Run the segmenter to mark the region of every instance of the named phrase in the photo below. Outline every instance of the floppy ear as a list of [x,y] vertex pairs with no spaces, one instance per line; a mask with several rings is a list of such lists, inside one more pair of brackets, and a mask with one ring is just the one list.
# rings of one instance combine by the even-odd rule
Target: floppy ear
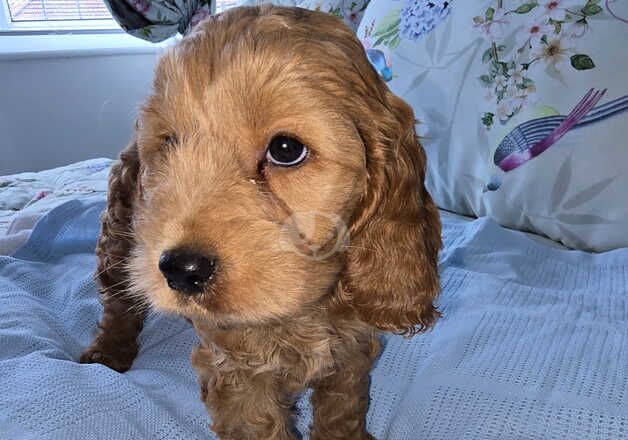
[[[101,229],[96,251],[98,258],[98,272],[103,294],[115,284],[121,282],[125,276],[123,270],[124,266],[123,262],[129,255],[134,241],[132,227],[133,212],[138,190],[139,159],[137,145],[134,139],[120,154],[118,160],[112,165],[109,175],[107,206],[101,217]],[[123,286],[120,290],[125,290]]]
[[345,272],[340,288],[362,320],[382,330],[411,335],[429,328],[440,314],[432,304],[439,291],[438,252],[441,246],[441,229],[438,211],[424,185],[426,157],[415,132],[415,121],[412,109],[398,97],[386,90],[384,94],[384,109],[366,125],[359,127],[366,149],[367,171],[367,188],[351,225]]
[[100,284],[99,288],[104,309],[99,326],[100,330],[95,340],[81,355],[80,361],[84,363],[102,363],[117,371],[126,371],[131,365],[138,351],[136,338],[143,325],[144,312],[130,291],[129,279],[125,267],[134,243],[134,236],[132,228],[133,214],[138,191],[138,175],[140,171],[140,164],[136,142],[132,141],[128,147],[122,151],[117,162],[112,165],[109,176],[107,207],[101,217],[101,229],[96,248],[96,253],[98,260],[96,276]]

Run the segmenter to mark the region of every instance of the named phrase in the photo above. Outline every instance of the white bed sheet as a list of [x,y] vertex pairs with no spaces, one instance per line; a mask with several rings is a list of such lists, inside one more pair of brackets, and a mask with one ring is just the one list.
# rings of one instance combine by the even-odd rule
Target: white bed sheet
[[57,206],[71,199],[80,199],[100,194],[104,195],[106,191],[108,171],[113,160],[105,158],[97,158],[75,163],[65,166],[37,172],[27,172],[5,176],[0,176],[0,255],[8,255],[24,243],[29,236],[37,220]]
[[[467,220],[444,214],[440,268],[442,292],[437,304],[443,315],[433,330],[410,340],[386,334],[384,351],[372,371],[368,430],[380,440],[519,440],[572,439],[595,440],[628,440],[628,282],[628,248],[599,255],[554,249],[534,241],[522,233],[501,228],[492,219]],[[11,257],[0,257],[0,390],[0,438],[50,440],[216,439],[207,429],[210,421],[198,394],[197,380],[188,356],[197,341],[192,328],[185,320],[151,313],[140,337],[140,353],[131,370],[122,375],[101,365],[79,365],[79,354],[92,339],[101,310],[93,276],[95,261],[93,251],[98,231],[98,217],[104,206],[104,196],[96,195],[93,202],[72,200],[54,209],[38,223],[27,243]],[[299,401],[296,427],[305,434],[312,417],[307,393]]]

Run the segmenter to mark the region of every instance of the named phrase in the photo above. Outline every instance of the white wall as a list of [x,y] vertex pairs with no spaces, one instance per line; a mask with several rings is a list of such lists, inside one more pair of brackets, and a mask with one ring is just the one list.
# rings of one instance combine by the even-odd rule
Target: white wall
[[[110,50],[99,53],[92,51],[82,51],[32,54],[28,56],[0,56],[0,175],[26,171],[36,171],[94,157],[115,157],[128,141],[136,111],[143,98],[150,90],[154,66],[160,51],[156,48],[143,46],[143,51]],[[2,43],[6,43],[11,36],[1,36]]]

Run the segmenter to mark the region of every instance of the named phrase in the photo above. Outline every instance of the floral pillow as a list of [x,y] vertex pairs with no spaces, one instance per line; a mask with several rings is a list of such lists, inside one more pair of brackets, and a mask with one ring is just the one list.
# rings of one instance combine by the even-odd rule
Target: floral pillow
[[266,3],[270,3],[283,6],[294,6],[314,10],[319,10],[336,16],[340,18],[350,27],[355,31],[359,24],[363,14],[370,0],[336,0],[332,1],[314,0],[240,0],[239,5],[254,5]]
[[428,184],[440,207],[468,215],[491,216],[504,225],[544,234],[571,247],[599,251],[628,246],[628,1],[615,0],[373,0],[368,7],[358,31],[371,63],[393,91],[412,105],[419,120],[417,127],[428,155]]

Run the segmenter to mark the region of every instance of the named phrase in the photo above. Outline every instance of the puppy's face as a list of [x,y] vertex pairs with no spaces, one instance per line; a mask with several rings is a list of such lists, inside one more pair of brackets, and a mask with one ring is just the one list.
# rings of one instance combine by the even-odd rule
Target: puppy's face
[[[155,77],[154,92],[143,108],[138,123],[137,141],[141,167],[134,225],[136,244],[130,267],[135,288],[144,293],[157,309],[213,321],[221,325],[252,324],[287,316],[317,302],[333,288],[342,269],[347,230],[367,187],[366,154],[356,118],[369,117],[356,109],[366,106],[359,98],[367,86],[354,62],[356,58],[362,69],[369,69],[358,41],[332,17],[302,12],[260,15],[258,9],[238,11],[208,21],[161,60]],[[202,271],[185,278],[186,264]]]
[[[292,8],[237,8],[207,21],[162,59],[155,75],[154,92],[141,111],[135,142],[139,157],[139,175],[117,181],[136,180],[133,201],[115,200],[116,194],[110,194],[110,208],[133,209],[134,250],[130,262],[131,287],[159,309],[228,326],[242,324],[253,325],[281,319],[317,304],[326,295],[335,294],[334,304],[343,304],[347,313],[382,330],[411,334],[430,326],[439,315],[432,304],[439,290],[437,259],[440,242],[439,214],[424,186],[425,156],[416,136],[412,108],[390,92],[369,63],[361,45],[350,30],[331,15]],[[120,172],[136,173],[134,166]]]

